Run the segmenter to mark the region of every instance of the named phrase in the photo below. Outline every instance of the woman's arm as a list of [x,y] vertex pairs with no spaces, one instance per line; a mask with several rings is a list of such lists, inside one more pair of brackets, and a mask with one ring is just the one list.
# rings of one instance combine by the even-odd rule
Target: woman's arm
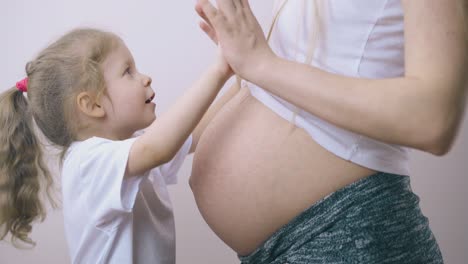
[[464,112],[466,92],[467,58],[466,9],[463,0],[402,0],[405,16],[405,64],[406,74],[402,78],[374,80],[345,77],[323,71],[317,68],[276,57],[269,47],[259,26],[249,7],[247,0],[217,0],[221,13],[205,0],[200,0],[198,4],[202,7],[205,16],[215,30],[222,47],[224,56],[237,74],[267,90],[338,126],[385,142],[403,145],[423,150],[438,155],[446,154],[453,142]]

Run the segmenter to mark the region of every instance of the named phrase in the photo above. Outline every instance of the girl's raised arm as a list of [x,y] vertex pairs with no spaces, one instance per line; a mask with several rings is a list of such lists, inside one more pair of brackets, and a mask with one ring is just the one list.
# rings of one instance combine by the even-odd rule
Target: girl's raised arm
[[150,127],[146,129],[145,133],[135,141],[130,151],[127,167],[126,176],[142,175],[146,171],[170,161],[175,155],[192,132],[199,122],[219,91],[231,75],[224,72],[218,67],[212,67],[207,70],[183,95],[168,111],[154,122]]

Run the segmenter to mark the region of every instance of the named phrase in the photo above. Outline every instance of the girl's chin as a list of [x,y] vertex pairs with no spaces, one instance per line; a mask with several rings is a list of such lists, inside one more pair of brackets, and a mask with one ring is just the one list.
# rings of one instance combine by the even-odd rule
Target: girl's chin
[[152,123],[156,120],[156,115],[152,115],[151,117],[147,117],[144,122],[140,123],[140,127],[136,130],[142,130],[147,129],[150,125],[151,127]]
[[146,125],[146,127],[150,126],[157,118],[155,114],[148,120],[148,121]]

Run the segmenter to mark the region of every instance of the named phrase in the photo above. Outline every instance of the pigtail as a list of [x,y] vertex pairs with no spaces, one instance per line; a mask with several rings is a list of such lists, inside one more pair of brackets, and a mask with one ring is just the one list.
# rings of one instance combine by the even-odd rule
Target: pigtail
[[[80,122],[74,99],[81,91],[92,91],[99,95],[105,91],[102,73],[98,67],[113,49],[120,39],[114,34],[92,29],[76,29],[63,36],[39,53],[37,57],[26,65],[26,74],[28,78],[21,81],[13,88],[0,95],[0,241],[10,236],[14,246],[19,247],[19,243],[32,246],[36,244],[29,238],[33,222],[45,220],[46,210],[43,197],[50,201],[52,207],[57,207],[52,195],[53,180],[50,172],[45,163],[42,143],[51,143],[50,147],[56,147],[63,152],[60,158],[61,163],[68,149],[75,140],[79,130],[87,127],[88,123]],[[36,130],[42,132],[36,135]],[[37,136],[41,135],[41,142]]]
[[11,242],[15,247],[19,247],[21,242],[33,247],[35,243],[29,236],[32,230],[32,223],[38,220],[43,221],[47,211],[41,199],[41,190],[45,188],[48,199],[54,204],[50,194],[50,190],[53,184],[53,179],[43,159],[43,152],[42,147],[33,129],[33,117],[24,94],[15,87],[0,95],[0,219],[0,240],[4,240],[9,233],[11,237]]

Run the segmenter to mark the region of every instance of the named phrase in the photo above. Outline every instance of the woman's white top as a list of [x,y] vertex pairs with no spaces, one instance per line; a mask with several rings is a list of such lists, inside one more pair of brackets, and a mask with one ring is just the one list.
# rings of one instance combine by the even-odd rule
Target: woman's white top
[[65,226],[65,231],[72,263],[114,263],[118,264],[127,263],[134,263],[175,264],[175,230],[173,212],[170,199],[166,185],[176,183],[178,171],[190,149],[192,138],[190,137],[172,160],[142,175],[129,178],[124,178],[128,158],[131,147],[136,138],[120,141],[114,141],[102,138],[94,137],[84,141],[73,143],[66,155],[62,170],[63,211]]
[[[323,6],[319,12],[322,24],[312,61],[312,65],[328,72],[346,76],[377,79],[399,77],[404,76],[404,27],[403,12],[400,0],[318,0]],[[409,175],[408,162],[408,150],[401,146],[385,143],[338,127],[299,108],[253,84],[247,83],[252,95],[283,118],[294,122],[299,127],[305,129],[316,142],[334,154],[344,159],[374,170],[385,172],[405,175]],[[314,21],[314,9],[313,0],[289,0],[278,17],[277,23],[273,30],[270,42],[273,51],[279,56],[285,59],[305,63],[310,44],[310,36]],[[275,14],[284,0],[276,1],[276,9]],[[298,112],[297,118],[293,118],[294,112]]]

